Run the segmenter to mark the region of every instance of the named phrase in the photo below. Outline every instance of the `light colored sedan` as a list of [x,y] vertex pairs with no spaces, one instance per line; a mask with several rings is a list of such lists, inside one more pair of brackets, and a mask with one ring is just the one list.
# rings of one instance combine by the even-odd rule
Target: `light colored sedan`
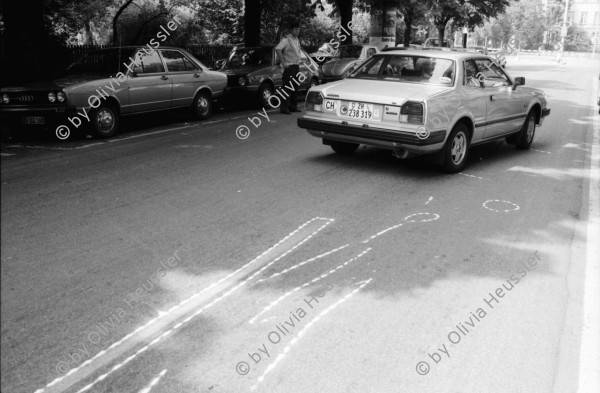
[[348,45],[340,46],[331,60],[323,64],[321,70],[321,75],[322,83],[343,79],[355,70],[355,68],[367,59],[374,54],[379,52],[379,49],[373,45],[361,44],[363,45]]
[[172,47],[138,47],[130,46],[91,51],[67,69],[63,76],[50,81],[2,88],[0,92],[2,99],[0,103],[0,119],[11,124],[15,128],[32,126],[45,129],[49,127],[59,139],[66,139],[74,130],[88,128],[98,137],[107,138],[117,133],[120,117],[127,115],[178,108],[188,108],[200,119],[207,119],[212,113],[213,100],[223,97],[227,83],[227,75],[210,70],[185,50]]
[[449,173],[460,172],[466,164],[470,147],[501,138],[521,149],[528,149],[532,143],[536,129],[550,113],[545,95],[541,90],[524,86],[526,78],[509,76],[490,56],[469,53],[438,51],[392,51],[376,54],[345,80],[312,88],[306,96],[305,114],[298,121],[298,125],[340,154],[351,154],[362,144],[389,149],[400,159],[417,154],[433,154],[436,161]]

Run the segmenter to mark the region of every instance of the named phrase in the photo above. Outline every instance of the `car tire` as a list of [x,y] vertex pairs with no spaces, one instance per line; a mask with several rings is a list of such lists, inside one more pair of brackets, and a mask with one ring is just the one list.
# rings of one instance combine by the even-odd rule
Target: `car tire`
[[459,122],[453,128],[444,146],[444,153],[443,170],[447,173],[456,173],[461,171],[466,165],[469,149],[469,134],[467,126],[463,122]]
[[329,141],[330,145],[334,152],[341,155],[351,155],[358,149],[359,145],[359,144],[345,142],[333,141]]
[[90,122],[91,130],[96,137],[103,139],[109,138],[113,136],[117,133],[119,124],[120,116],[116,107],[108,103],[102,103],[99,107],[92,110],[90,114]]
[[260,103],[263,108],[271,108],[272,106],[269,101],[270,96],[274,95],[274,90],[273,86],[269,83],[263,83],[259,88],[258,94]]
[[204,90],[197,93],[192,105],[192,111],[195,117],[200,120],[204,120],[208,118],[212,115],[212,107],[213,105],[212,98],[209,92]]
[[524,150],[529,149],[532,143],[535,133],[536,126],[535,121],[535,113],[532,109],[528,114],[520,132],[515,135],[516,139],[514,140],[516,141],[515,145],[517,149]]

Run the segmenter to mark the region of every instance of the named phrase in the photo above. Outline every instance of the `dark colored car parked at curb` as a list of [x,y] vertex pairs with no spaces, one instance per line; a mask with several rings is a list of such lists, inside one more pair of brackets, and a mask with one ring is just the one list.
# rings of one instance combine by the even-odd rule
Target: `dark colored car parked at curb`
[[[274,49],[274,45],[255,47],[235,47],[231,52],[228,58],[219,70],[227,75],[228,80],[227,87],[227,94],[233,96],[245,96],[257,101],[263,107],[271,107],[269,99],[282,84],[283,71]],[[303,51],[303,56],[300,60],[300,72],[303,76],[295,78],[299,84],[297,91],[303,91],[319,84],[319,66]]]
[[89,128],[98,138],[110,138],[118,131],[119,121],[122,116],[178,108],[188,108],[200,119],[207,119],[212,113],[213,100],[223,96],[228,78],[222,73],[210,70],[185,50],[172,47],[147,48],[128,46],[91,51],[69,67],[60,77],[50,81],[0,88],[0,120],[14,129],[30,126],[50,130],[60,139],[65,139],[76,130]]

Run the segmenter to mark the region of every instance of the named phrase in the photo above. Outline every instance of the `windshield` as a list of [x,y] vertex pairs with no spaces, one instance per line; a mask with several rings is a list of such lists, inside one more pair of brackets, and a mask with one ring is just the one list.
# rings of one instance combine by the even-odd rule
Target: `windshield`
[[360,57],[362,50],[362,46],[358,45],[353,45],[351,46],[340,46],[337,51],[335,55],[336,58],[353,58],[357,59]]
[[134,52],[132,49],[121,49],[117,48],[115,49],[92,51],[86,54],[67,68],[65,72],[71,75],[84,74],[116,75],[119,72],[125,72],[126,69],[123,63],[130,64],[129,56]]
[[232,51],[224,67],[227,68],[249,67],[264,66],[268,66],[272,65],[272,48],[237,48]]
[[412,55],[375,55],[368,60],[351,75],[350,78],[363,79],[379,79],[395,81],[418,83],[423,83],[440,85],[453,85],[455,76],[455,61],[448,59]]

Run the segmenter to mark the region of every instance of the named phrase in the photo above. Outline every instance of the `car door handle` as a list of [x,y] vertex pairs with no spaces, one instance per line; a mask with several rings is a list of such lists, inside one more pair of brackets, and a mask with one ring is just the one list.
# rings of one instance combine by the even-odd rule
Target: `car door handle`
[[167,76],[163,75],[161,78],[161,80],[168,80],[169,78]]
[[200,76],[200,75],[196,73],[192,76],[195,78],[199,78]]
[[490,95],[490,101],[494,101],[494,96],[492,95]]

